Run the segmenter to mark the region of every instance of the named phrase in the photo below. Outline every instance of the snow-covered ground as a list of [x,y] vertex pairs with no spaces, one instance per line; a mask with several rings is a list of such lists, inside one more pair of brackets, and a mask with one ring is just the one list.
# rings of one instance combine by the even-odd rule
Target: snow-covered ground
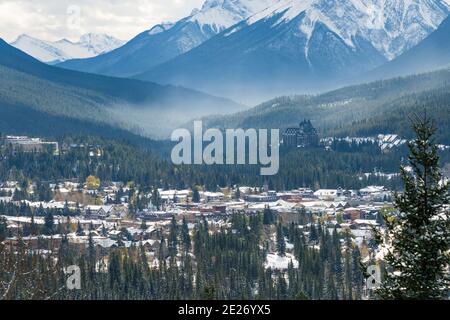
[[294,268],[298,268],[299,264],[298,260],[292,255],[293,254],[288,253],[283,257],[275,253],[269,253],[266,260],[265,264],[265,268],[270,268],[280,270],[288,269],[288,265],[292,261]]

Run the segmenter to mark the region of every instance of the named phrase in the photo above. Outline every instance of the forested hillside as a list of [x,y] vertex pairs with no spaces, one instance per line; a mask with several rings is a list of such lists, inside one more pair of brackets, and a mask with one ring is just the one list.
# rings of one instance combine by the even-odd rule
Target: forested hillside
[[0,39],[0,105],[18,105],[31,108],[38,111],[78,119],[86,119],[128,129],[142,128],[144,133],[156,136],[166,134],[181,120],[185,121],[190,118],[213,113],[224,113],[240,110],[242,106],[229,100],[211,96],[195,91],[178,87],[157,85],[153,83],[134,80],[101,76],[62,69],[44,64],[9,45]]
[[129,131],[114,127],[106,124],[102,124],[89,121],[54,115],[38,111],[19,105],[2,104],[1,108],[0,127],[0,133],[11,135],[26,135],[59,140],[68,135],[80,135],[96,137],[102,137],[116,141],[129,143],[135,146],[150,149],[161,150],[161,147],[166,148],[164,142],[160,142],[134,134]]
[[[34,76],[9,68],[0,65],[0,103],[4,106],[20,105],[38,112],[42,112],[58,116],[109,123],[117,122],[107,110],[107,106],[111,106],[118,101],[111,96],[90,90],[75,87],[51,81]],[[5,108],[2,108],[2,114]]]
[[229,116],[219,117],[209,117],[205,119],[208,127],[231,128],[237,127],[252,128],[285,128],[295,126],[304,119],[310,119],[319,130],[321,135],[363,135],[381,133],[398,133],[410,136],[410,126],[407,116],[415,112],[422,113],[425,107],[436,120],[440,129],[438,137],[442,142],[450,143],[449,129],[450,97],[450,69],[416,76],[379,81],[372,83],[349,87],[323,94],[312,96],[298,96],[277,98],[262,104],[252,109]]
[[[180,224],[173,218],[170,228],[169,239],[161,238],[157,257],[160,262],[158,268],[148,263],[144,246],[119,247],[112,250],[109,256],[99,261],[99,266],[107,266],[105,272],[95,272],[98,255],[91,235],[88,247],[82,251],[74,250],[67,240],[67,230],[58,254],[48,256],[30,255],[29,259],[24,259],[23,245],[18,246],[20,251],[17,255],[6,254],[5,246],[0,245],[0,261],[5,269],[0,278],[4,282],[10,282],[8,275],[16,260],[23,259],[16,272],[23,275],[19,283],[5,293],[6,299],[79,300],[101,299],[110,300],[209,299],[302,299],[362,299],[364,275],[359,265],[362,253],[357,246],[353,246],[350,233],[340,235],[335,230],[331,233],[322,223],[311,223],[310,235],[299,227],[300,222],[314,221],[313,217],[305,213],[301,214],[298,222],[283,226],[275,221],[266,221],[267,212],[249,217],[234,215],[229,220],[230,226],[222,227],[221,232],[212,233],[206,219],[197,223],[191,235],[185,219]],[[283,239],[277,243],[278,247],[286,246],[287,240],[292,246],[291,260],[287,271],[269,267],[265,262],[269,252],[267,245],[271,234]],[[60,284],[64,279],[64,268],[74,263],[79,264],[82,274],[82,290],[69,290]],[[302,262],[302,268],[294,268],[293,259]],[[59,263],[52,263],[56,255]],[[280,248],[281,255],[286,255]],[[313,245],[320,247],[318,251]]]
[[[338,147],[328,151],[321,149],[297,150],[280,150],[280,172],[274,177],[263,177],[259,175],[260,167],[253,165],[176,166],[171,163],[168,157],[172,144],[133,139],[114,138],[114,140],[101,138],[94,136],[67,136],[58,140],[60,144],[81,143],[101,146],[104,154],[99,158],[91,158],[88,151],[75,149],[56,157],[51,154],[12,154],[5,150],[0,150],[0,156],[5,160],[0,163],[0,180],[6,181],[10,180],[19,181],[26,180],[57,181],[63,179],[74,179],[84,182],[87,176],[92,175],[99,177],[102,182],[121,181],[134,181],[136,185],[143,187],[157,186],[161,188],[183,189],[197,185],[204,186],[206,190],[217,191],[219,187],[230,187],[237,184],[263,186],[267,181],[271,189],[284,190],[301,187],[330,188],[337,186],[352,189],[357,189],[369,184],[383,183],[395,188],[399,180],[373,176],[367,177],[362,173],[371,173],[376,168],[383,172],[397,172],[405,152],[404,148],[384,155],[376,145],[349,146],[345,150]],[[442,161],[449,161],[447,152]]]

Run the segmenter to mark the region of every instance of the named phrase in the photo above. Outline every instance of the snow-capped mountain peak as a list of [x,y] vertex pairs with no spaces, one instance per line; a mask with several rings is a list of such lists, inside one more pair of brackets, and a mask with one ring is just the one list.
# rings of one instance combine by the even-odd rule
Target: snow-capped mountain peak
[[57,60],[64,60],[68,58],[65,52],[50,42],[45,41],[29,36],[25,34],[21,34],[11,45],[23,51],[39,60],[46,62],[49,62]]
[[198,46],[224,30],[244,20],[254,14],[274,4],[277,0],[206,0],[200,9],[194,9],[189,16],[181,20],[174,24],[165,25],[161,24],[153,27],[147,34],[150,38],[144,39],[144,41],[149,39],[153,36],[158,35],[173,28],[178,32],[175,34],[170,34],[168,42],[175,44],[177,53],[182,54]]
[[[350,47],[354,47],[354,39],[358,36],[367,40],[381,53],[388,59],[392,59],[421,41],[431,32],[436,29],[439,25],[450,13],[450,0],[342,0],[332,2],[328,0],[282,0],[247,19],[246,24],[251,25],[259,21],[278,17],[273,27],[283,23],[288,23],[295,19],[299,20],[299,28],[309,40],[318,23],[325,25],[328,29],[336,34]],[[230,31],[229,35],[243,27],[238,25],[235,30]]]
[[275,0],[206,0],[201,9],[202,10],[194,10],[189,20],[197,23],[201,26],[206,25],[211,27],[217,33],[222,31],[236,24],[252,15],[257,13],[274,4]]
[[[197,48],[157,66],[137,76],[140,79],[186,86],[210,93],[241,99],[245,91],[245,96],[278,95],[300,91],[316,91],[349,83],[363,74],[378,67],[414,46],[430,35],[450,13],[449,0],[274,0],[264,4],[272,4],[207,41]],[[203,15],[214,10],[222,10],[227,7],[242,9],[247,1],[233,1],[208,1],[202,11]],[[239,10],[226,10],[233,13]]]
[[168,30],[174,26],[174,23],[168,22],[164,22],[166,23],[163,23],[156,25],[149,30],[151,31],[148,31],[148,35],[155,35],[163,32]]
[[141,33],[119,49],[104,55],[95,58],[82,61],[70,61],[63,63],[64,67],[82,71],[118,76],[134,76],[170,60],[199,46],[224,30],[273,4],[279,0],[206,0],[201,8],[192,10],[190,15],[172,24],[159,24]]
[[53,42],[42,40],[26,35],[19,36],[11,45],[40,60],[47,63],[52,63],[65,61],[71,59],[84,58],[88,58],[100,55],[115,49],[123,45],[125,42],[110,36],[102,34],[98,34],[88,33],[90,34],[83,35],[78,42],[73,42],[67,39],[63,39]]
[[120,40],[108,35],[104,34],[97,34],[89,33],[84,35],[80,39],[79,44],[87,48],[97,55],[105,53],[110,51],[124,44],[124,41]]
[[[193,10],[189,16],[167,26],[161,24],[143,32],[119,49],[96,58],[64,63],[64,67],[82,71],[118,76],[136,76],[152,69],[179,57],[183,59],[191,50],[194,58],[198,49],[202,52],[201,56],[213,59],[213,51],[218,48],[223,51],[229,47],[240,51],[242,57],[261,50],[260,60],[269,52],[275,56],[282,56],[281,60],[289,60],[293,63],[304,64],[310,67],[312,73],[317,74],[336,69],[336,73],[342,74],[349,70],[363,70],[377,66],[397,56],[417,44],[437,28],[450,11],[450,0],[254,0],[206,0],[201,8]],[[352,58],[359,63],[358,67],[349,62]],[[257,63],[249,58],[248,64]],[[257,37],[261,41],[251,41]],[[200,46],[210,50],[200,50]],[[238,39],[240,48],[236,49]],[[178,64],[174,69],[181,68]]]

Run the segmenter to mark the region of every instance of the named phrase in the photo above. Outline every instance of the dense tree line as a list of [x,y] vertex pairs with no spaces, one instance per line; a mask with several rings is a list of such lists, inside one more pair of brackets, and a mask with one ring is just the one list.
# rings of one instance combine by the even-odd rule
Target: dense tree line
[[448,69],[431,73],[380,81],[348,87],[318,95],[282,97],[276,98],[251,109],[236,114],[221,116],[213,116],[205,118],[204,122],[207,127],[214,128],[277,128],[282,131],[291,127],[298,127],[299,123],[305,119],[310,119],[318,130],[321,137],[371,136],[388,133],[400,135],[405,138],[413,138],[413,132],[410,127],[409,116],[415,112],[422,112],[425,105],[429,113],[434,116],[438,126],[437,141],[444,144],[450,144],[450,120],[448,116],[450,112],[450,89],[449,84],[450,74]]
[[[102,153],[99,157],[90,155],[88,148],[71,148],[57,157],[49,152],[39,153],[16,153],[6,148],[1,148],[0,181],[14,180],[20,182],[25,188],[31,181],[39,184],[38,192],[32,200],[48,200],[48,184],[68,179],[84,183],[88,176],[97,176],[103,184],[111,181],[132,182],[143,189],[152,187],[182,189],[194,186],[204,186],[207,190],[216,191],[218,187],[229,187],[237,184],[242,185],[262,186],[267,179],[270,189],[283,190],[301,187],[326,188],[358,188],[371,184],[381,184],[395,188],[400,180],[393,179],[388,181],[384,177],[371,176],[367,177],[362,174],[375,171],[396,172],[405,152],[401,149],[384,154],[374,146],[350,146],[346,148],[337,144],[330,150],[318,149],[281,149],[280,172],[274,177],[260,177],[260,166],[242,165],[231,166],[223,165],[174,166],[165,155],[170,148],[169,144],[158,147],[159,152],[128,143],[93,137],[67,137],[61,141],[61,146],[73,142],[101,146]],[[18,191],[18,201],[27,198]]]
[[[348,234],[340,235],[335,230],[331,232],[321,224],[313,224],[314,233],[306,233],[295,223],[288,225],[278,223],[264,224],[263,214],[248,217],[236,213],[230,219],[230,227],[224,225],[210,233],[212,227],[203,217],[190,233],[186,221],[177,222],[173,218],[167,237],[161,236],[159,248],[156,253],[157,266],[150,265],[143,245],[137,245],[127,248],[120,246],[106,254],[99,253],[90,236],[88,246],[83,252],[75,251],[64,236],[58,253],[44,255],[28,251],[20,241],[15,255],[4,245],[0,245],[0,265],[4,266],[0,273],[0,298],[9,299],[237,299],[361,299],[364,280],[359,264],[360,253]],[[270,236],[274,232],[293,245],[292,254],[299,262],[299,268],[294,268],[291,262],[288,269],[278,270],[265,266],[266,256],[271,245]],[[63,272],[69,265],[78,265],[81,270],[81,290],[69,290],[66,286],[67,275]],[[283,255],[287,247],[281,250],[278,243],[277,248],[278,254]]]
[[408,164],[412,169],[401,168],[401,174],[404,185],[404,193],[397,195],[395,201],[398,212],[394,214],[388,212],[384,218],[387,227],[385,233],[377,232],[378,243],[385,249],[385,260],[387,264],[386,276],[381,288],[377,293],[380,297],[387,299],[448,299],[450,284],[449,272],[450,260],[450,210],[448,206],[450,199],[450,183],[444,181],[439,162],[438,148],[435,143],[436,128],[434,122],[426,117],[422,118],[418,117],[413,127],[417,137],[409,143],[410,154],[408,158]]

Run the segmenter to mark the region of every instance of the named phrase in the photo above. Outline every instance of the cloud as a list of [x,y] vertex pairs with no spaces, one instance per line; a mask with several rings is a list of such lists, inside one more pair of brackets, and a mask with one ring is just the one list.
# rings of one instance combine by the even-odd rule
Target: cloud
[[134,36],[158,23],[168,21],[175,21],[189,14],[195,8],[201,6],[205,0],[68,0],[0,0],[0,36],[6,40],[11,41],[21,34],[27,34],[38,38],[55,41],[64,38],[76,40],[83,34],[90,32],[97,33],[105,33],[124,40],[129,40]]

